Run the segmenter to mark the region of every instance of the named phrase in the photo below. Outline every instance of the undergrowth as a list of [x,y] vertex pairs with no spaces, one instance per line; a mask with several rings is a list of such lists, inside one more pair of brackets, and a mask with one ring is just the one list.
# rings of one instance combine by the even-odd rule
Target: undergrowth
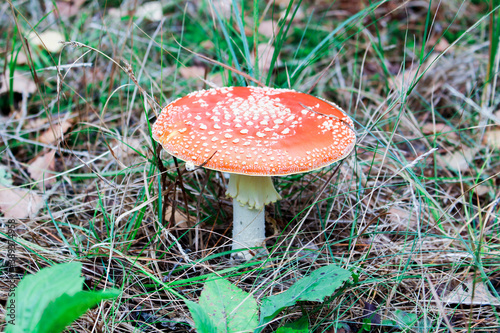
[[[249,294],[260,304],[264,298],[279,294],[316,269],[333,264],[349,270],[357,277],[342,293],[321,303],[305,301],[284,310],[264,331],[270,333],[306,315],[311,332],[416,331],[422,332],[497,331],[500,326],[499,172],[500,158],[498,73],[499,1],[312,1],[161,1],[161,18],[143,12],[144,1],[73,1],[76,12],[64,11],[65,1],[9,1],[0,5],[1,103],[2,110],[0,187],[2,222],[16,212],[16,268],[1,267],[0,318],[5,319],[8,279],[18,280],[52,264],[77,261],[83,265],[84,290],[121,289],[120,299],[90,310],[70,327],[70,332],[190,331],[195,323],[182,298],[197,302],[207,277],[222,277]],[[283,199],[266,209],[268,255],[245,263],[230,262],[232,207],[224,194],[227,182],[223,174],[201,168],[189,173],[182,162],[164,153],[151,136],[151,126],[164,105],[195,90],[234,85],[257,85],[295,89],[336,102],[354,119],[358,143],[350,156],[338,164],[310,173],[273,179]],[[65,42],[60,51],[49,52],[35,42],[47,30],[60,32]],[[53,162],[45,164],[45,176],[35,176],[30,166],[52,153]],[[1,224],[0,258],[7,260],[7,232]]]

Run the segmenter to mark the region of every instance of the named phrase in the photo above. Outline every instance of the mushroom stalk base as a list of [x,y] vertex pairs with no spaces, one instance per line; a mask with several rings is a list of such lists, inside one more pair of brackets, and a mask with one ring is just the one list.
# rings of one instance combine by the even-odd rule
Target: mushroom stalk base
[[[231,174],[226,195],[233,197],[233,250],[248,248],[262,247],[265,239],[265,205],[277,201],[281,198],[274,188],[271,177],[267,176],[249,176],[237,174]],[[235,253],[232,257],[248,260],[256,254],[247,250]]]
[[[264,206],[260,209],[253,209],[248,207],[247,205],[243,206],[239,204],[235,199],[233,202],[233,244],[232,249],[235,250],[249,248],[262,247],[265,239],[265,215]],[[250,260],[255,254],[255,252],[261,252],[257,249],[253,249],[252,252],[248,250],[244,251],[240,251],[233,254],[233,257],[239,259]]]

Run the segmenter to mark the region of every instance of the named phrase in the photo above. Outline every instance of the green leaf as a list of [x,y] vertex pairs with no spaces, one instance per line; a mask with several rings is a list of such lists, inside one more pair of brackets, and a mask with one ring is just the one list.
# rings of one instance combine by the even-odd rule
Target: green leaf
[[217,329],[211,318],[209,316],[200,305],[194,302],[186,300],[186,303],[189,309],[195,323],[196,331],[199,333],[217,333]]
[[306,277],[299,280],[286,291],[280,294],[265,298],[262,303],[261,308],[260,324],[266,324],[279,314],[279,312],[286,308],[294,305],[299,301],[313,301],[322,302],[326,296],[330,296],[346,281],[352,276],[351,272],[334,265],[329,265],[316,270]]
[[253,332],[258,325],[258,315],[257,304],[252,295],[240,289],[223,279],[215,279],[217,280],[207,281],[200,296],[199,304],[212,320],[215,324],[218,332],[222,333],[243,332]]
[[103,299],[115,297],[120,293],[116,290],[101,292],[94,292],[82,291],[84,278],[80,276],[82,264],[77,262],[60,264],[45,268],[35,274],[25,276],[15,290],[15,296],[8,299],[8,304],[15,304],[15,316],[11,318],[7,316],[5,320],[9,323],[6,329],[6,333],[19,333],[23,332],[38,333],[57,333],[63,331],[65,327],[82,314],[90,307],[95,305]]
[[38,325],[37,333],[50,333],[61,332],[75,320],[85,313],[88,309],[93,307],[100,303],[102,300],[116,298],[121,293],[117,290],[108,290],[99,292],[91,291],[80,291],[72,295],[64,294],[51,302],[49,304],[45,309]]
[[402,310],[399,310],[399,309],[394,312],[397,322],[399,328],[404,329],[412,328],[416,323],[418,319],[417,315],[412,313],[408,313]]
[[[15,305],[15,325],[8,325],[6,332],[14,333],[21,332],[36,332],[36,326],[40,320],[44,310],[51,301],[64,294],[72,295],[81,290],[83,284],[84,278],[80,277],[82,264],[78,262],[72,262],[70,263],[60,264],[45,268],[35,274],[25,276],[18,285],[15,291],[14,303]],[[9,297],[8,302],[11,302]]]
[[278,333],[309,333],[309,324],[308,319],[305,315],[298,320],[294,322],[286,324],[282,327],[278,328],[279,329],[275,332]]

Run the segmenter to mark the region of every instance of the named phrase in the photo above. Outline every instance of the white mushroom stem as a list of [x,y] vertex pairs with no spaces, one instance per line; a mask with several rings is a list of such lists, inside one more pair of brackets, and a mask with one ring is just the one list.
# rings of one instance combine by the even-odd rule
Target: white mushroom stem
[[[233,197],[233,250],[262,247],[265,239],[265,205],[281,199],[281,198],[274,188],[271,177],[267,176],[251,176],[236,174],[231,174],[226,195]],[[235,256],[246,260],[252,259],[252,254],[249,250],[236,253]],[[254,249],[253,252],[259,252]]]

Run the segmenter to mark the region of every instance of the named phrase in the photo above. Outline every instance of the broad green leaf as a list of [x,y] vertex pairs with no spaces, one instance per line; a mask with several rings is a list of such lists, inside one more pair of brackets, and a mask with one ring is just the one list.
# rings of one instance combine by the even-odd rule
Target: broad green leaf
[[397,322],[399,328],[404,329],[412,328],[416,323],[418,319],[417,315],[412,313],[408,313],[402,310],[399,310],[399,309],[394,312]]
[[202,308],[211,318],[213,323],[215,323],[218,333],[249,332],[253,332],[258,325],[258,315],[257,304],[252,295],[240,289],[223,279],[218,279],[206,282],[204,289],[201,293],[199,303]]
[[75,320],[85,313],[89,309],[100,303],[102,300],[115,298],[121,293],[117,290],[108,290],[99,292],[89,291],[80,291],[72,295],[64,294],[51,302],[49,304],[45,309],[40,321],[37,326],[37,333],[52,333],[61,332]]
[[[40,320],[44,310],[51,301],[64,294],[73,295],[82,289],[84,278],[80,276],[82,264],[78,262],[73,262],[69,263],[61,264],[45,268],[35,274],[25,276],[20,282],[15,290],[14,305],[15,303],[15,325],[7,325],[6,333],[29,332],[36,332],[36,325]],[[8,304],[12,301],[9,297]]]
[[279,312],[286,308],[294,305],[299,301],[313,301],[322,302],[326,296],[330,296],[346,281],[352,276],[351,272],[334,265],[328,265],[313,271],[310,275],[299,280],[286,291],[280,294],[268,297],[263,300],[261,307],[260,324],[266,324],[279,314]]
[[276,333],[309,333],[309,324],[308,319],[305,315],[298,320],[287,324],[277,329]]
[[195,323],[195,328],[198,333],[217,333],[216,327],[212,320],[209,316],[200,305],[194,302],[186,300],[186,303],[189,309]]
[[10,319],[7,315],[6,320],[9,324],[6,328],[6,333],[57,333],[63,331],[65,327],[84,313],[88,308],[98,304],[101,300],[117,297],[120,291],[112,290],[101,292],[82,291],[84,278],[80,276],[82,264],[78,262],[72,262],[45,268],[35,274],[25,276],[15,290],[15,297],[8,300],[8,304],[15,303],[15,317]]

